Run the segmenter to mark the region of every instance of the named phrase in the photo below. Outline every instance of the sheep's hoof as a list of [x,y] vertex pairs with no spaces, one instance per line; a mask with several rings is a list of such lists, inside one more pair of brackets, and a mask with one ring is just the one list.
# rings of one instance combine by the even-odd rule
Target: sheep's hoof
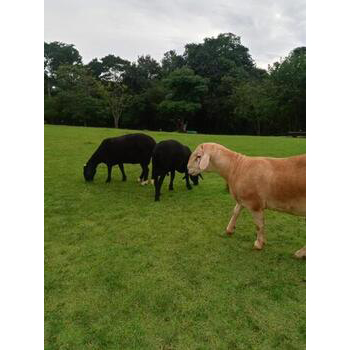
[[122,181],[124,182],[128,179],[126,177],[121,179],[123,180]]
[[110,183],[111,181],[111,179],[108,179],[107,178],[106,183]]
[[306,258],[306,250],[305,248],[301,248],[301,249],[295,252],[294,255],[295,258],[300,259]]
[[190,190],[192,189],[192,186],[187,186],[187,189]]
[[157,197],[156,196],[155,201],[160,201],[160,199],[161,198]]
[[174,188],[169,186],[169,191],[173,191],[174,189]]
[[253,248],[257,250],[262,250],[264,245],[264,243],[258,240],[256,240],[254,244]]

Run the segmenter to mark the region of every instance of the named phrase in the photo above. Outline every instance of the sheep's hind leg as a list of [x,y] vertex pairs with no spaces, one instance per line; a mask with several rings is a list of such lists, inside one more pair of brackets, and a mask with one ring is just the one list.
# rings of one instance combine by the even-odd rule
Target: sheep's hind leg
[[127,179],[126,175],[124,171],[124,168],[123,163],[119,163],[118,165],[122,174],[122,181],[126,181]]
[[243,208],[241,204],[237,203],[234,209],[233,214],[227,227],[226,230],[227,235],[232,235],[235,229],[236,221],[242,209]]
[[259,210],[261,211],[251,211],[252,216],[257,229],[257,238],[254,244],[254,248],[258,250],[261,250],[263,247],[265,243],[264,224],[264,219],[263,210]]
[[155,201],[159,201],[160,199],[160,192],[162,184],[164,180],[166,174],[164,173],[163,172],[160,176],[156,175],[154,181],[155,179]]

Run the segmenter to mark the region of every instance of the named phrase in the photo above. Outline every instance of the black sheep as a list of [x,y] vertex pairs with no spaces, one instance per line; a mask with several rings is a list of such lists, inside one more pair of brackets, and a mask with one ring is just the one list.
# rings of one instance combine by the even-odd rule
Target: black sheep
[[175,170],[181,173],[185,173],[184,179],[186,179],[186,185],[188,189],[192,189],[189,179],[190,178],[194,185],[198,185],[198,176],[192,176],[188,174],[187,165],[191,152],[189,148],[175,140],[165,140],[167,141],[162,141],[157,144],[154,149],[152,159],[152,179],[154,180],[155,190],[155,201],[159,201],[160,195],[160,190],[165,177],[170,171],[171,177],[169,186],[169,190],[173,190],[173,183],[175,175]]
[[83,173],[86,181],[92,181],[96,172],[97,165],[104,162],[108,168],[108,176],[106,182],[111,182],[111,172],[114,165],[118,164],[123,176],[122,181],[126,181],[123,163],[140,164],[142,168],[142,172],[139,179],[143,184],[147,183],[149,170],[148,166],[152,157],[152,153],[156,143],[152,137],[141,133],[129,134],[118,137],[108,138],[103,140],[97,150],[93,154],[85,166]]

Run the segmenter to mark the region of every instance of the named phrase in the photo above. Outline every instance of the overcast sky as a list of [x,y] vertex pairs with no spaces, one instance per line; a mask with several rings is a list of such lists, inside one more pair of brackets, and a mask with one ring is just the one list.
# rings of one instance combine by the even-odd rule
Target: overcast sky
[[281,57],[285,57],[295,47],[306,45],[305,32],[305,0],[215,0],[209,2],[202,0],[59,0],[45,0],[45,30],[44,37],[46,42],[61,41],[70,44],[74,44],[82,56],[85,64],[96,57],[100,58],[108,54],[113,54],[132,61],[136,60],[138,56],[149,54],[154,58],[160,61],[166,51],[174,49],[179,54],[183,53],[185,44],[202,42],[205,37],[215,37],[220,33],[231,32],[241,37],[242,44],[247,47],[258,67],[267,68],[268,63],[273,63]]

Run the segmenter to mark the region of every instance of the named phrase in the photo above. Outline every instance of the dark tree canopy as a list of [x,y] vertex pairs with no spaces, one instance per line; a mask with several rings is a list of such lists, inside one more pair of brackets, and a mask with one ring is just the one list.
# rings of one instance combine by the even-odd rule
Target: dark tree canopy
[[201,43],[190,43],[186,45],[183,54],[179,54],[172,50],[165,53],[160,63],[148,55],[142,55],[134,62],[130,62],[117,55],[111,54],[101,58],[94,58],[85,66],[77,49],[71,44],[56,42],[44,43],[45,122],[81,125],[111,126],[138,129],[165,130],[176,130],[176,123],[180,120],[188,125],[188,129],[206,133],[257,134],[271,135],[306,129],[306,47],[295,48],[285,59],[272,63],[267,70],[257,68],[249,52],[248,48],[242,45],[240,37],[230,33],[223,33],[215,37],[205,38]]
[[50,43],[44,43],[44,66],[46,74],[49,76],[56,74],[58,69],[60,65],[67,65],[82,64],[82,58],[79,53],[75,48],[73,44],[67,44],[55,41]]
[[47,91],[48,95],[52,95],[51,94],[52,87],[55,82],[56,75],[60,65],[73,65],[82,63],[82,58],[79,53],[77,49],[71,44],[67,44],[55,41],[50,43],[44,43],[44,76],[46,88],[45,91]]

